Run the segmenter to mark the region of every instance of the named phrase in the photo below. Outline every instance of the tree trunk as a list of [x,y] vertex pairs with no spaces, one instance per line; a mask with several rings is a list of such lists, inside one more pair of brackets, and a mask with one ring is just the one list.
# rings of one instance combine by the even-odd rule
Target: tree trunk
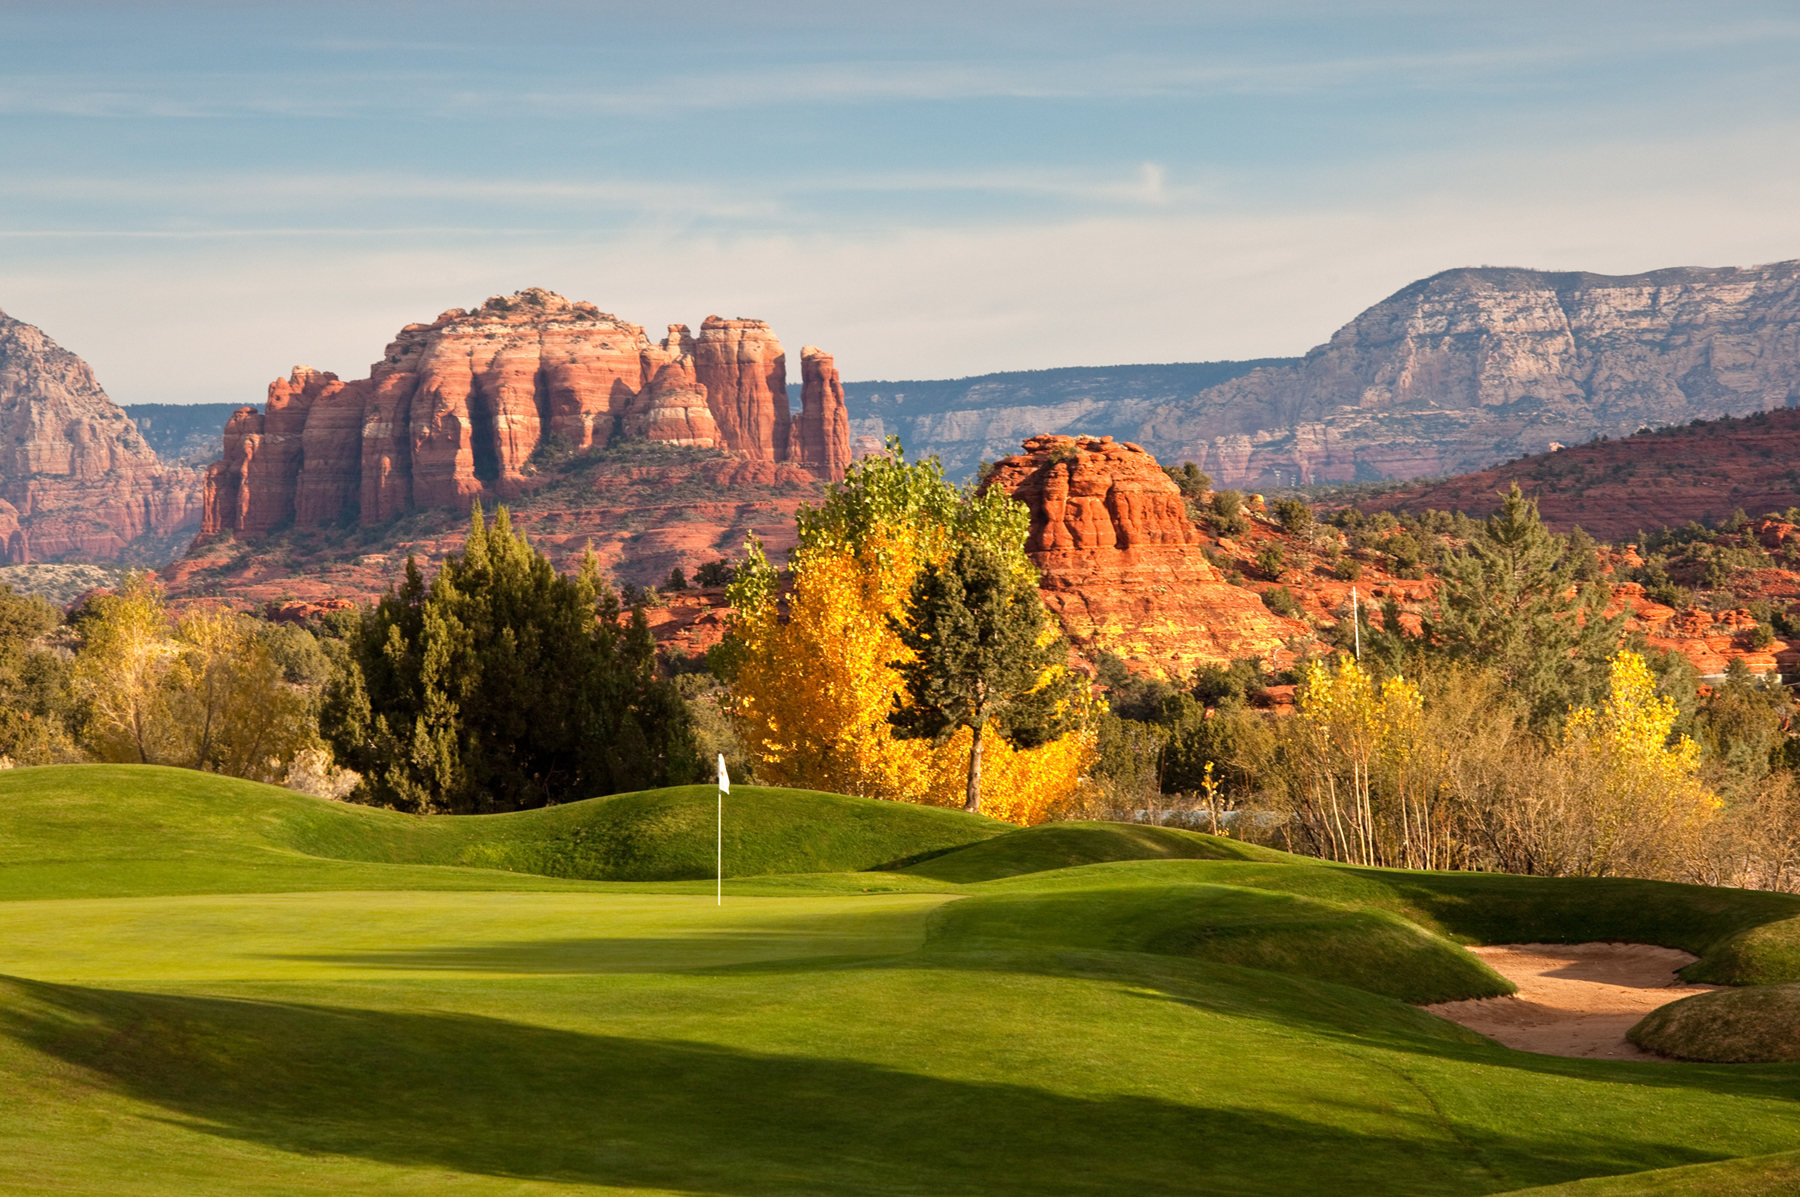
[[966,794],[965,811],[978,813],[980,801],[980,777],[982,754],[982,728],[975,727],[971,750]]

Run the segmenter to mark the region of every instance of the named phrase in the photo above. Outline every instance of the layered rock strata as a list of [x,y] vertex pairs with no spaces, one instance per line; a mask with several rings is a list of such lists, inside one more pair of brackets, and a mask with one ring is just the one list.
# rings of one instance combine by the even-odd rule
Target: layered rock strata
[[1492,268],[1451,270],[1414,283],[1364,312],[1294,365],[1259,369],[1158,409],[1139,429],[1139,438],[1171,460],[1194,460],[1226,486],[1452,474],[1478,470],[1515,456],[1650,427],[1800,405],[1800,260],[1749,268],[1672,269],[1625,277]]
[[109,560],[125,556],[130,548],[189,535],[201,516],[202,475],[198,470],[163,465],[127,416],[102,390],[88,365],[35,328],[0,312],[0,555],[9,565],[76,557]]
[[1111,439],[1045,435],[1024,441],[1024,453],[999,460],[984,485],[1000,488],[1029,507],[1032,519],[1025,551],[1040,571],[1044,599],[1074,643],[1085,652],[1110,651],[1148,671],[1184,678],[1199,664],[1275,653],[1286,639],[1309,632],[1306,624],[1273,615],[1254,592],[1227,583],[1203,555],[1204,535],[1190,520],[1183,498],[1153,457],[1136,445]]
[[848,424],[830,356],[821,354],[816,412],[805,398],[797,445],[787,398],[786,353],[764,321],[707,317],[697,337],[678,324],[657,344],[639,326],[538,288],[488,300],[472,313],[452,308],[432,323],[407,325],[365,379],[348,382],[304,366],[271,385],[265,410],[239,409],[225,427],[223,458],[207,475],[204,531],[261,535],[284,525],[319,526],[350,518],[373,524],[414,508],[466,504],[475,498],[507,498],[532,488],[534,454],[545,448],[583,450],[625,436],[720,450],[753,462],[791,463],[820,481],[840,478],[849,459]]

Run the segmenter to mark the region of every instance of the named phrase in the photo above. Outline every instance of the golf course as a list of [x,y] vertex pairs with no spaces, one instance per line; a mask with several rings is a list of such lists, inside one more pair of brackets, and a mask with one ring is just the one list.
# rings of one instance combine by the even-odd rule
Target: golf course
[[1510,1050],[1418,1007],[1513,992],[1467,945],[1612,941],[1677,948],[1699,957],[1683,978],[1739,988],[1800,982],[1800,896],[1644,881],[1357,869],[1175,829],[1081,822],[1022,828],[949,810],[799,791],[736,786],[723,809],[723,904],[714,895],[715,789],[699,786],[627,794],[508,815],[413,817],[180,769],[82,764],[0,772],[0,1193],[259,1194],[1199,1194],[1785,1194],[1800,1191],[1800,1065],[1576,1059]]

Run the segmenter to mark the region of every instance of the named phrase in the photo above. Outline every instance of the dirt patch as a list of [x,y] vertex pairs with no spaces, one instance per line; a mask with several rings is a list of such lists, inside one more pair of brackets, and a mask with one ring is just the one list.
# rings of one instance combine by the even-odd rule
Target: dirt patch
[[1423,1009],[1465,1026],[1512,1048],[1543,1054],[1603,1059],[1666,1060],[1625,1040],[1626,1032],[1649,1012],[1676,1000],[1722,987],[1684,983],[1674,973],[1697,958],[1679,950],[1641,944],[1591,943],[1576,945],[1525,944],[1478,947],[1467,949],[1519,987],[1518,995],[1435,1004]]

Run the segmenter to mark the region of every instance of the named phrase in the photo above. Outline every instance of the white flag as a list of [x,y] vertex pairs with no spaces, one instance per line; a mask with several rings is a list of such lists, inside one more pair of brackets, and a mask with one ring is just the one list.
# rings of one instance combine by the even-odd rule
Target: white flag
[[729,793],[730,787],[730,781],[724,757],[721,753],[718,757],[718,786],[721,793]]

